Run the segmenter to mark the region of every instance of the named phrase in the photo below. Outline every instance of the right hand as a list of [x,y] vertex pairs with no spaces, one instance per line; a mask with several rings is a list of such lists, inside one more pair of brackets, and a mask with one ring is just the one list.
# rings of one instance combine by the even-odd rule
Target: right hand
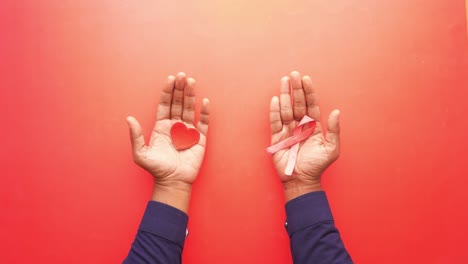
[[[276,96],[272,98],[270,106],[271,138],[271,145],[275,144],[291,136],[295,127],[299,124],[300,120],[306,115],[316,120],[316,127],[313,134],[306,140],[301,142],[294,171],[291,177],[284,174],[289,154],[289,148],[276,152],[273,156],[273,161],[278,174],[283,184],[287,201],[309,192],[321,190],[321,174],[339,157],[340,151],[340,143],[339,110],[332,111],[328,119],[327,126],[328,130],[325,136],[320,123],[320,113],[315,90],[312,85],[310,77],[306,76],[302,77],[298,72],[292,71],[289,77],[283,77],[281,80],[281,94],[279,100]],[[291,87],[292,91],[293,102],[291,105]]]

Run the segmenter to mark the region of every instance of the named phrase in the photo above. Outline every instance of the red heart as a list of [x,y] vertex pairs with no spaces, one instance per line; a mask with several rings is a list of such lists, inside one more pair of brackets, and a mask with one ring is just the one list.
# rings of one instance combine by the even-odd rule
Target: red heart
[[172,139],[172,143],[177,150],[183,150],[188,149],[197,144],[200,138],[200,134],[197,129],[192,128],[188,128],[185,124],[181,122],[178,122],[172,125],[170,133]]

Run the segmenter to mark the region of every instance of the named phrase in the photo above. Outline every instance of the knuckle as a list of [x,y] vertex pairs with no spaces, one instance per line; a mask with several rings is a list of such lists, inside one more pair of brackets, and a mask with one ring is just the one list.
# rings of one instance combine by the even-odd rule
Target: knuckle
[[289,104],[284,104],[282,105],[281,106],[281,111],[287,111],[292,110],[292,106]]

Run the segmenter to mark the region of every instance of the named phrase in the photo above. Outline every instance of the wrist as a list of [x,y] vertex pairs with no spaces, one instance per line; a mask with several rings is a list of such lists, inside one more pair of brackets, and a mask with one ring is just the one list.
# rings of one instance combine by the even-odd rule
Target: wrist
[[182,211],[187,214],[188,214],[189,203],[190,199],[192,186],[191,184],[175,182],[165,182],[161,183],[159,182],[155,182],[152,195],[151,200],[166,204]]
[[286,202],[288,202],[291,200],[307,193],[313,192],[322,191],[321,183],[320,181],[313,183],[307,183],[299,182],[295,180],[291,180],[293,181],[288,181],[283,183],[283,186]]

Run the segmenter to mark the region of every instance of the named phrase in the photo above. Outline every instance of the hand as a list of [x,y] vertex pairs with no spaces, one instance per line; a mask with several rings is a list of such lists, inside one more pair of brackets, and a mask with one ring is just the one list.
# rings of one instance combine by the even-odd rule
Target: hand
[[[275,144],[291,136],[294,128],[297,126],[302,118],[307,115],[315,120],[317,125],[311,137],[300,143],[300,146],[294,171],[291,177],[284,174],[290,150],[289,148],[276,152],[273,156],[273,161],[284,187],[286,199],[288,201],[308,192],[317,191],[321,190],[321,176],[328,166],[332,164],[339,156],[340,152],[340,139],[339,116],[340,112],[337,110],[332,111],[328,119],[327,125],[328,129],[326,136],[323,133],[320,123],[320,113],[316,95],[310,77],[306,76],[302,78],[298,72],[292,71],[289,77],[283,77],[281,80],[281,94],[279,100],[276,96],[272,98],[270,106],[271,138],[271,143]],[[293,98],[291,106],[291,96]]]
[[191,78],[186,78],[185,73],[178,73],[176,77],[169,76],[166,84],[162,91],[158,108],[156,122],[148,145],[146,145],[141,126],[135,118],[130,116],[126,119],[130,129],[130,131],[134,162],[153,175],[155,184],[155,188],[153,194],[153,200],[161,201],[180,209],[186,212],[188,205],[188,200],[178,204],[180,199],[184,200],[188,193],[188,198],[190,197],[191,187],[196,178],[204,156],[209,119],[209,102],[207,98],[203,99],[200,114],[200,120],[196,127],[200,133],[200,138],[199,143],[188,149],[179,151],[175,149],[171,142],[170,130],[173,124],[177,122],[183,122],[189,127],[194,128],[195,110],[194,112],[195,100],[195,80]]

